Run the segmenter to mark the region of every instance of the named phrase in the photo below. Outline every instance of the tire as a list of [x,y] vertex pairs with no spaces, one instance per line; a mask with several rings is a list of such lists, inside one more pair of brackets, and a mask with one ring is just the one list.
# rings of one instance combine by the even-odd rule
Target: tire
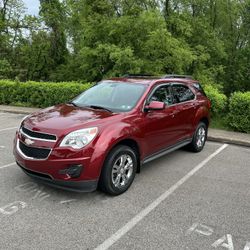
[[207,126],[204,122],[200,122],[197,127],[195,132],[193,136],[192,142],[189,145],[189,149],[194,152],[199,152],[203,149],[206,142],[207,136]]
[[109,194],[114,195],[119,195],[125,192],[131,185],[135,177],[136,172],[137,168],[137,159],[136,152],[128,146],[123,145],[119,145],[112,149],[108,155],[103,166],[99,182],[99,188],[103,191]]

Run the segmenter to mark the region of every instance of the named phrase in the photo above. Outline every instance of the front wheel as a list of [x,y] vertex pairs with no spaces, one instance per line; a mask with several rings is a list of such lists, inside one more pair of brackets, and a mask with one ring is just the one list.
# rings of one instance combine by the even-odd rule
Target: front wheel
[[197,127],[195,132],[193,136],[192,142],[190,143],[189,148],[194,152],[201,152],[204,147],[207,137],[207,126],[204,122],[200,122]]
[[112,195],[117,195],[121,194],[127,190],[131,185],[134,179],[136,173],[137,165],[137,158],[136,154],[133,149],[124,145],[120,145],[111,150],[111,151],[107,157],[104,164],[100,178],[99,185],[101,190]]

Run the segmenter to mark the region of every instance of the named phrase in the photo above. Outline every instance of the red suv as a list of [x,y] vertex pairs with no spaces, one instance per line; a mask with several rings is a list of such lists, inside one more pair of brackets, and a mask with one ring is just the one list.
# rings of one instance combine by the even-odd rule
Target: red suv
[[51,185],[74,191],[93,191],[99,186],[102,190],[113,195],[121,194],[129,188],[133,181],[136,173],[140,171],[141,165],[186,145],[195,152],[201,151],[205,144],[209,122],[209,116],[210,102],[198,82],[187,77],[173,75],[160,78],[146,78],[134,75],[121,78],[115,78],[101,81],[77,97],[71,102],[50,107],[30,115],[22,121],[14,142],[14,154],[17,163],[26,174]]

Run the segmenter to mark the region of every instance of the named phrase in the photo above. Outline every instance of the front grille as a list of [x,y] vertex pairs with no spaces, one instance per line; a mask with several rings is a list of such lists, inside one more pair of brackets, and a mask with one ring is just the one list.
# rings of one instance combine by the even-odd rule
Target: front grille
[[49,156],[51,150],[46,148],[42,148],[30,147],[24,144],[23,142],[19,141],[19,147],[21,152],[27,157],[28,157],[40,160],[45,159]]
[[21,129],[22,132],[23,130],[23,133],[35,139],[49,140],[56,141],[56,139],[57,139],[55,135],[48,134],[44,133],[36,132],[37,131],[32,131],[22,126]]

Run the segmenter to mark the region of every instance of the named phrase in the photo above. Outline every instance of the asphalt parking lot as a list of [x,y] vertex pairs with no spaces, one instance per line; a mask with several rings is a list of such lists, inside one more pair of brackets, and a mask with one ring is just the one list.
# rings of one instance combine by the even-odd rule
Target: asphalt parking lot
[[12,154],[12,146],[15,129],[24,115],[5,113],[0,113],[0,249],[145,249],[211,249],[250,250],[250,148],[208,142],[201,153],[196,154],[183,150],[179,150],[143,166],[141,173],[137,175],[133,184],[127,192],[117,197],[110,197],[98,191],[91,193],[73,193],[52,188],[34,182],[20,170],[14,162]]

